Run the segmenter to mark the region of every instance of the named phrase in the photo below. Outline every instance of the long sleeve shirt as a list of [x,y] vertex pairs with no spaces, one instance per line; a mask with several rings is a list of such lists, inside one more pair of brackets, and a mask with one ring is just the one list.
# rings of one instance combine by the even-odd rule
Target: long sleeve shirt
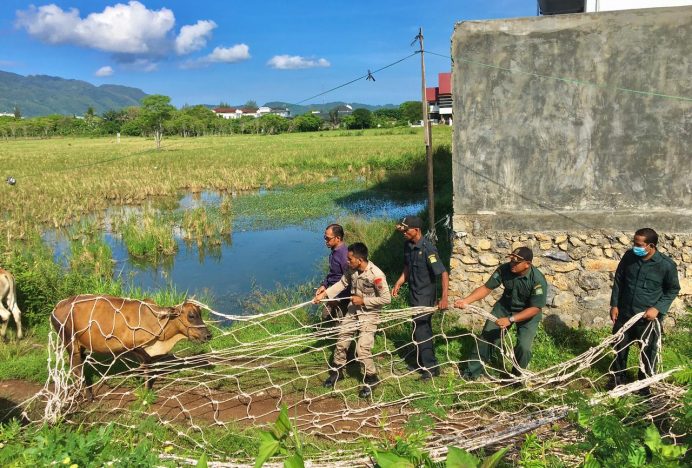
[[621,314],[633,315],[645,311],[650,307],[656,308],[661,316],[665,316],[669,309],[672,302],[680,291],[680,287],[676,265],[673,260],[657,251],[650,259],[646,261],[629,250],[625,254],[618,265],[615,275],[610,302],[611,307],[617,306]]
[[[346,244],[343,243],[332,250],[329,256],[329,271],[321,285],[326,288],[338,282],[342,276],[347,275],[349,270],[347,261],[348,249]],[[349,291],[346,290],[339,294],[338,298],[349,297]]]
[[389,287],[384,273],[375,265],[370,261],[363,273],[356,270],[342,276],[340,280],[326,290],[327,297],[331,299],[335,297],[344,290],[350,291],[350,295],[354,295],[363,297],[364,304],[361,306],[356,306],[351,302],[348,307],[348,312],[356,312],[360,310],[368,312],[378,310],[391,302],[391,296]]

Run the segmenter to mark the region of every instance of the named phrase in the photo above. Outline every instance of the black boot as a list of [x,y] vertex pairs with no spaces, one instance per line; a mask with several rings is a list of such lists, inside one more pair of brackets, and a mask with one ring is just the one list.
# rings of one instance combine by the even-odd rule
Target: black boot
[[341,371],[339,370],[330,370],[329,375],[329,377],[324,381],[323,386],[326,388],[333,388],[338,380],[340,379],[341,375]]
[[359,392],[359,398],[365,398],[372,396],[372,389],[380,382],[377,375],[366,375],[364,379],[364,384],[361,388]]

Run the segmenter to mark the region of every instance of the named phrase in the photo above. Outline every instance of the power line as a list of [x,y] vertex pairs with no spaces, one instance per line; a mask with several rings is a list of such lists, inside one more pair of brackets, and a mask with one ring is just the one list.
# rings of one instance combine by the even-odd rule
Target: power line
[[299,105],[305,102],[324,95],[349,85],[363,79],[375,81],[373,75],[376,73],[391,67],[408,59],[421,52],[420,51],[416,51],[411,54],[403,58],[382,67],[373,71],[368,70],[368,73],[342,84],[323,92],[307,98],[297,102],[293,105]]
[[[608,89],[653,97],[657,97],[688,102],[692,102],[692,97],[671,95],[653,91],[646,91],[618,86],[612,86],[579,79],[530,72],[514,68],[503,67],[498,65],[486,63],[479,61],[461,58],[457,58],[458,61],[466,63],[513,73],[565,82],[571,84],[596,87],[603,89]],[[455,59],[451,56],[437,53],[426,50],[426,53],[449,59],[454,63]]]

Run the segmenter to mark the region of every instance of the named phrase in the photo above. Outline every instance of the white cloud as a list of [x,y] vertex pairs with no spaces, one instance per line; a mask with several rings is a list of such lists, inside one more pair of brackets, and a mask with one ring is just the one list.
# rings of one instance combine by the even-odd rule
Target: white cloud
[[105,77],[113,75],[114,72],[112,67],[110,66],[104,66],[100,68],[95,72],[95,76],[100,77]]
[[268,66],[277,69],[302,69],[309,68],[328,67],[331,65],[329,61],[323,58],[315,59],[300,56],[278,55],[271,58],[267,63]]
[[63,10],[54,4],[37,7],[32,5],[29,9],[17,12],[17,26],[25,28],[30,35],[51,44],[73,44],[117,53],[134,54],[145,54],[160,53],[162,47],[166,47],[168,35],[175,23],[174,13],[165,7],[159,10],[149,10],[139,1],[131,1],[127,4],[119,3],[113,6],[109,6],[99,13],[93,13],[82,19],[77,9]]
[[243,43],[228,47],[217,47],[208,55],[195,60],[188,61],[182,64],[181,67],[186,69],[203,67],[215,63],[233,63],[242,61],[251,58],[249,51],[249,46]]
[[155,62],[146,58],[139,58],[127,62],[123,62],[122,66],[129,69],[139,71],[148,72],[152,72],[158,70],[158,64]]
[[249,48],[246,44],[242,43],[229,47],[216,47],[213,52],[203,59],[210,62],[216,62],[231,63],[250,59]]
[[179,34],[175,40],[175,49],[178,54],[183,55],[196,51],[205,47],[212,34],[212,30],[216,28],[217,24],[213,21],[207,20],[200,20],[194,25],[187,25],[182,27]]

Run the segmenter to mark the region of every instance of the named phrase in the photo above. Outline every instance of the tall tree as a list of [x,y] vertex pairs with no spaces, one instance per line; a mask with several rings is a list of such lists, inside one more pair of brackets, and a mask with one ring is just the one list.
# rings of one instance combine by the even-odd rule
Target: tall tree
[[142,128],[153,133],[155,138],[157,149],[160,149],[160,145],[164,130],[164,123],[170,119],[176,110],[170,103],[170,97],[162,95],[151,95],[144,97],[141,101],[142,104],[139,117],[142,124]]
[[14,111],[14,118],[17,119],[21,119],[21,113],[20,108],[16,105],[15,104]]
[[422,112],[422,105],[421,101],[407,101],[398,106],[401,112],[401,116],[403,120],[409,123],[416,123],[423,119]]

